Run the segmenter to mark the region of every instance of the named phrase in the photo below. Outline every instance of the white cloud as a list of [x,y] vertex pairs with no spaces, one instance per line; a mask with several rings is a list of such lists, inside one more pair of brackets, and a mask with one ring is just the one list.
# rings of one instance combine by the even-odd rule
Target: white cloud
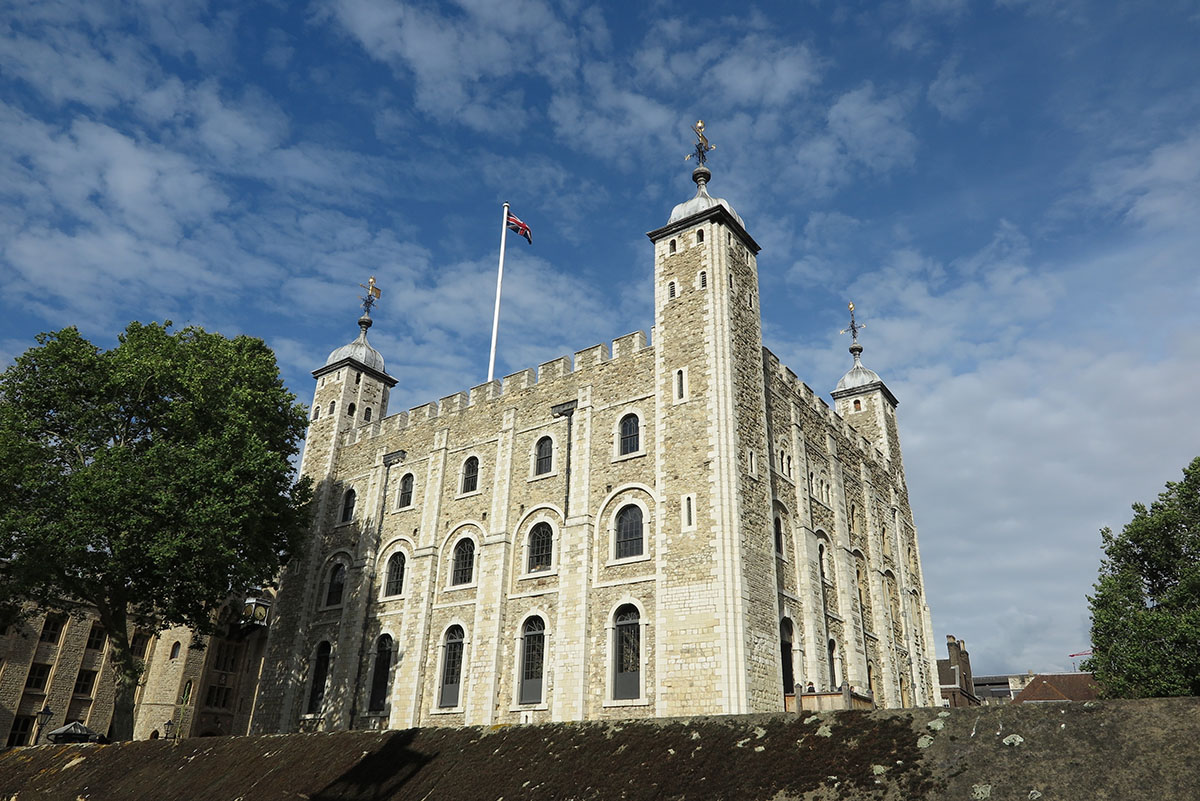
[[914,163],[917,140],[906,124],[906,102],[901,95],[879,96],[874,86],[869,82],[863,86],[842,95],[829,110],[827,116],[829,129],[849,158],[879,173]]
[[974,77],[959,74],[958,70],[960,59],[956,55],[945,60],[939,69],[937,77],[930,85],[927,92],[928,101],[945,117],[954,120],[963,120],[970,109],[980,101],[982,93],[979,83]]

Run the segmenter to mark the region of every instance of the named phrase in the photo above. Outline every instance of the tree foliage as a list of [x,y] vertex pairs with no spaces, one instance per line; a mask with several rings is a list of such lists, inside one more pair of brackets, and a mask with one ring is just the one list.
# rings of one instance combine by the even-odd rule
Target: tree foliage
[[231,339],[193,327],[173,332],[167,325],[131,323],[114,349],[101,351],[72,328],[45,334],[0,377],[0,600],[10,618],[24,610],[96,611],[110,638],[110,653],[118,676],[113,728],[117,738],[131,737],[134,693],[142,667],[128,648],[131,622],[153,631],[166,625],[188,625],[199,631],[211,630],[213,611],[231,596],[271,581],[285,557],[297,547],[307,518],[308,481],[295,482],[291,463],[306,426],[306,411],[284,387],[272,352],[261,340],[243,336]]
[[1107,697],[1146,697],[1200,695],[1200,456],[1184,469],[1182,482],[1170,482],[1149,509],[1139,502],[1133,505],[1134,516],[1118,536],[1106,528],[1101,532],[1105,554],[1094,596],[1090,596],[1093,656],[1083,663],[1084,670],[1092,670]]

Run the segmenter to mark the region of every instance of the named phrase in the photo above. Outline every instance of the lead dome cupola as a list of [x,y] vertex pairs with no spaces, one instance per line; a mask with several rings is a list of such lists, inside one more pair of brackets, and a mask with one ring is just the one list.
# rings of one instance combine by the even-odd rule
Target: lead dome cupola
[[365,366],[382,374],[386,374],[383,356],[368,343],[367,332],[373,322],[369,315],[364,314],[358,321],[360,328],[360,334],[355,340],[332,351],[325,362],[325,366],[330,366],[347,359],[351,359]]
[[849,349],[854,359],[854,365],[839,381],[834,392],[854,389],[881,382],[879,375],[865,366],[861,362],[862,345],[857,342],[853,342]]
[[725,199],[712,197],[707,190],[707,183],[711,176],[710,170],[702,165],[693,170],[692,177],[697,185],[696,195],[691,199],[675,206],[670,215],[667,225],[674,223],[719,205],[724,207],[744,230],[745,225],[741,217]]

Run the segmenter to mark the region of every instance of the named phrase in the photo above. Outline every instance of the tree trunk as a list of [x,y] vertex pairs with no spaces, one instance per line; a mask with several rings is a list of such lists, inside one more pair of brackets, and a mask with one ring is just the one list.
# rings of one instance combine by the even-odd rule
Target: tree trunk
[[115,692],[110,734],[112,741],[133,740],[135,699],[137,687],[143,671],[143,664],[131,652],[126,609],[120,608],[101,612],[101,622],[109,633],[110,641],[109,657],[114,667]]

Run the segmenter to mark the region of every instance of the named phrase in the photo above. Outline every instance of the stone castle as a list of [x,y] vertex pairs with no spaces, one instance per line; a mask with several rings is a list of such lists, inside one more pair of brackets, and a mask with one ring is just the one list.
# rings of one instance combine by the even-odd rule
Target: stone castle
[[[148,670],[139,698],[135,737],[484,724],[751,713],[820,706],[823,698],[886,707],[938,704],[932,632],[901,456],[895,398],[878,375],[862,365],[857,340],[851,347],[853,366],[836,386],[833,410],[763,346],[755,242],[731,204],[708,193],[709,170],[695,170],[696,196],[674,208],[666,225],[649,233],[654,253],[654,342],[637,332],[474,388],[404,412],[388,414],[389,390],[397,383],[366,339],[372,320],[364,314],[358,339],[334,351],[319,370],[301,471],[317,484],[310,546],[285,568],[276,598],[248,602],[245,621],[199,650],[186,630],[163,631],[146,643]],[[17,679],[14,660],[48,663],[45,697],[61,697],[51,727],[76,706],[91,727],[104,732],[111,698],[80,699],[76,662],[96,661],[98,638],[84,622],[71,621],[63,643],[13,643],[0,693],[0,721],[26,731],[9,744],[26,743],[41,696]],[[72,655],[59,680],[58,651]]]
[[388,414],[389,390],[397,383],[367,340],[368,315],[355,341],[334,351],[317,371],[312,420],[300,470],[319,485],[312,547],[285,571],[276,603],[251,730],[383,728],[781,711],[797,690],[832,691],[849,684],[881,706],[936,705],[932,632],[900,453],[895,396],[860,360],[860,346],[829,407],[762,345],[755,242],[732,205],[708,194],[709,170],[699,167],[695,197],[675,207],[666,225],[651,232],[655,277],[653,345],[640,331],[545,364],[399,414]]

